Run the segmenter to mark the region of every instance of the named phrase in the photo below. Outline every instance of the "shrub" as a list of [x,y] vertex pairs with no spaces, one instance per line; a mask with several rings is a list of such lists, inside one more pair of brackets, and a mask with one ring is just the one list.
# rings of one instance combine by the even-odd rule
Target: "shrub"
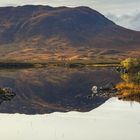
[[130,70],[140,67],[140,60],[137,58],[129,58],[125,59],[125,60],[121,62],[121,65],[128,70]]

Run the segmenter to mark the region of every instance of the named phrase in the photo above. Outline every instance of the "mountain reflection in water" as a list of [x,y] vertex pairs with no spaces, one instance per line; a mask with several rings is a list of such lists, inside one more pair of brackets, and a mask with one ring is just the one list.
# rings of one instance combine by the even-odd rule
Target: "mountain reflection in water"
[[0,106],[0,113],[13,113],[36,114],[42,114],[56,112],[78,111],[82,112],[86,112],[91,110],[99,106],[105,102],[109,97],[95,97],[89,100],[86,96],[91,94],[91,87],[94,85],[101,86],[106,83],[111,81],[115,84],[120,82],[121,80],[118,74],[113,71],[112,68],[108,68],[82,69],[78,69],[56,68],[43,68],[41,69],[33,69],[11,70],[0,70],[0,87],[10,87],[16,91],[16,95],[11,101],[7,102],[3,102]]

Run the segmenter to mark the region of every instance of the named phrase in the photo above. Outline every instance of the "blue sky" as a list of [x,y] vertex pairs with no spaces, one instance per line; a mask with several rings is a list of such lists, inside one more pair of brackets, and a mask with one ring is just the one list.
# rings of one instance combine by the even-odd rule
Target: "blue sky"
[[20,5],[33,4],[37,5],[39,4],[43,5],[58,6],[68,6],[72,7],[79,6],[88,6],[100,12],[118,24],[131,29],[138,30],[140,31],[140,0],[0,0],[0,6],[16,6]]

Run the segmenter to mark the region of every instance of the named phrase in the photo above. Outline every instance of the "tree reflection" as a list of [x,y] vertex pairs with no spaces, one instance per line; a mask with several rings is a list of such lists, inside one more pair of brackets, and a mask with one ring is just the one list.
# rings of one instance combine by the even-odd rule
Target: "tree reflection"
[[121,73],[121,77],[123,80],[124,81],[116,85],[117,90],[118,88],[118,93],[117,95],[119,99],[129,101],[136,101],[140,103],[140,67],[136,69],[131,68],[131,70],[126,73]]

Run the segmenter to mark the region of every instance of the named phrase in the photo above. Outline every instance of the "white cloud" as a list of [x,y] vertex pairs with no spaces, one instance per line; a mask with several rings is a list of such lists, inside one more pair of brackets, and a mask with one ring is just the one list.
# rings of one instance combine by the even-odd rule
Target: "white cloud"
[[130,28],[131,29],[140,31],[140,11],[138,12],[138,11],[132,14],[126,14],[119,16],[120,15],[110,14],[112,13],[107,14],[107,17],[112,20],[118,24],[127,28]]

